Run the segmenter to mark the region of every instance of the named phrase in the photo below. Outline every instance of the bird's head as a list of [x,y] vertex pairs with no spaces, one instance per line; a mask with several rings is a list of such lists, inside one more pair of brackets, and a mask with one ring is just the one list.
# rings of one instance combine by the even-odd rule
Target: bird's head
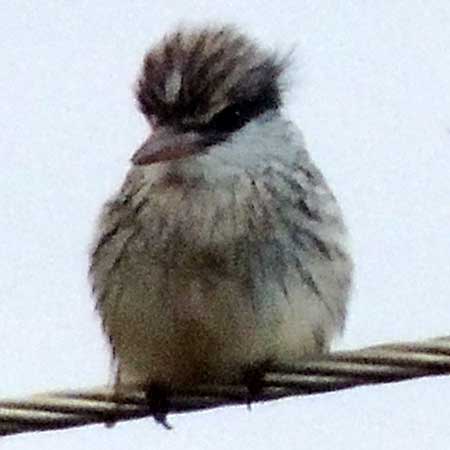
[[276,111],[281,105],[280,77],[287,62],[273,53],[261,49],[252,41],[232,27],[220,27],[178,31],[165,37],[162,41],[148,52],[145,58],[141,75],[138,80],[136,93],[139,106],[151,125],[152,133],[131,159],[136,166],[170,161],[205,153],[213,146],[228,140],[237,132],[269,111]]

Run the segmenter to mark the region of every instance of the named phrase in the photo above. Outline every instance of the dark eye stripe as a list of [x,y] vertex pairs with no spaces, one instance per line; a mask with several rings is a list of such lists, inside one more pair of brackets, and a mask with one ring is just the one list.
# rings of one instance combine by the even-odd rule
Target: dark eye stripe
[[233,103],[214,116],[210,122],[202,127],[208,131],[222,133],[230,133],[241,128],[252,119],[271,109],[276,109],[279,105],[279,99],[272,94],[271,96],[268,92],[265,92],[260,95],[252,99]]

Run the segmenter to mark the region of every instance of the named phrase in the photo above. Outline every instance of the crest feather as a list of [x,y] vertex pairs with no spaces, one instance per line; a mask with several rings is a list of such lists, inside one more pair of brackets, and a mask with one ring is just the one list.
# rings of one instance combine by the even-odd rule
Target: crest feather
[[274,53],[262,50],[251,40],[230,25],[218,28],[208,28],[189,30],[181,29],[165,37],[162,42],[150,50],[145,57],[141,76],[138,81],[136,95],[141,110],[148,117],[156,116],[158,123],[182,126],[207,124],[212,117],[232,104],[262,98],[266,109],[280,107],[281,99],[279,78],[286,65],[286,60],[280,58]]

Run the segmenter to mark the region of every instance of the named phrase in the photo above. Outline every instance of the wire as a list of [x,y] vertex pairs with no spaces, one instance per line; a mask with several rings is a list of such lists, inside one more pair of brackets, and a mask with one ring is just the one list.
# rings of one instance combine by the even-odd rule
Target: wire
[[[290,396],[307,395],[335,391],[365,385],[396,382],[408,379],[441,375],[450,375],[450,336],[414,343],[398,343],[375,346],[353,351],[341,351],[303,360],[291,367],[277,367],[263,375],[261,390],[251,398],[252,402],[268,401]],[[34,395],[30,399],[0,401],[0,436],[36,431],[61,429],[99,423],[112,424],[116,422],[141,418],[160,412],[149,405],[149,401],[145,392],[121,387],[120,394],[113,389],[104,387],[85,392],[58,392]],[[202,385],[194,388],[179,390],[170,393],[167,400],[169,413],[184,413],[230,405],[249,404],[249,391],[245,385]]]

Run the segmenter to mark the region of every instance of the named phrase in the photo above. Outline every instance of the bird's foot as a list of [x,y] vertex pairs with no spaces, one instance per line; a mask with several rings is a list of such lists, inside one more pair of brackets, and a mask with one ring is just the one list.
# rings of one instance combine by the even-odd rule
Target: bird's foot
[[247,388],[248,392],[247,401],[247,406],[250,411],[251,408],[251,403],[256,400],[261,393],[263,389],[264,385],[264,376],[266,372],[267,372],[271,365],[270,361],[268,360],[249,366],[244,372],[243,379],[243,383]]
[[167,419],[167,415],[170,409],[169,394],[169,389],[167,386],[157,383],[152,383],[146,387],[146,398],[152,415],[156,422],[160,424],[168,430],[172,430],[172,426],[168,423]]

